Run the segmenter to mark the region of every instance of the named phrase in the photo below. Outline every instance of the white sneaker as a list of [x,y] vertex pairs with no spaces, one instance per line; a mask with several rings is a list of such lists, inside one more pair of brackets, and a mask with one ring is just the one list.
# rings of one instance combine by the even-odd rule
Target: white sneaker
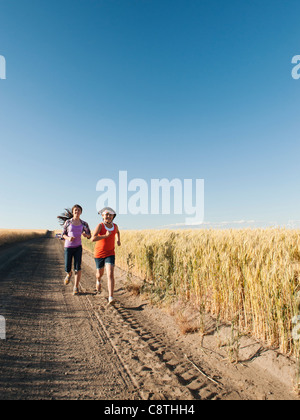
[[114,305],[115,303],[115,299],[113,297],[109,297],[108,301],[108,305]]
[[102,287],[101,282],[97,281],[96,286],[96,291],[99,295],[101,293],[102,289]]

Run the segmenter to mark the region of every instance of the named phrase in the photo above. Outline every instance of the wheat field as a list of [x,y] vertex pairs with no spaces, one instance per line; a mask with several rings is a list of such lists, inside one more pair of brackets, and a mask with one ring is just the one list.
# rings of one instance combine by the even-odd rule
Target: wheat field
[[[202,230],[180,231],[161,230],[137,231],[123,231],[121,238],[122,246],[116,248],[118,266],[143,279],[142,288],[152,295],[158,302],[171,302],[177,299],[187,300],[222,320],[230,322],[234,320],[241,331],[248,333],[287,354],[295,354],[296,346],[292,338],[292,319],[297,314],[296,295],[300,288],[300,231],[284,229],[245,229],[241,230]],[[91,250],[94,244],[89,244]]]
[[15,229],[0,229],[0,246],[3,245],[11,243],[19,242],[37,237],[46,235],[47,230],[37,230]]

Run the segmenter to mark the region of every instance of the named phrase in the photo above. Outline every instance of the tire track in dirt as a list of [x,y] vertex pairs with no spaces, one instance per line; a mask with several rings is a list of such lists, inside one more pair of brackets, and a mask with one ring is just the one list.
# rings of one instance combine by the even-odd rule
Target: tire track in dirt
[[[94,280],[94,272],[90,275],[90,266],[84,265],[84,277],[81,287],[90,309],[95,315],[106,334],[120,360],[137,389],[139,389],[141,397],[146,400],[209,400],[226,399],[230,396],[236,399],[241,399],[236,391],[232,392],[224,387],[218,379],[205,376],[205,372],[201,373],[187,359],[185,354],[173,343],[168,342],[165,332],[154,330],[150,320],[142,322],[135,317],[133,308],[126,308],[126,294],[124,297],[118,296],[118,300],[114,307],[107,307],[107,300],[102,296],[93,296],[92,292]],[[107,288],[104,281],[104,290]]]
[[103,319],[107,320],[108,331],[116,349],[121,353],[124,360],[131,364],[131,368],[142,391],[144,399],[180,400],[203,399],[217,399],[220,394],[221,388],[210,384],[206,381],[199,377],[199,373],[184,361],[184,355],[178,353],[172,345],[172,351],[163,340],[149,331],[145,325],[140,325],[138,321],[122,307],[117,304],[115,305],[114,323],[105,311]]

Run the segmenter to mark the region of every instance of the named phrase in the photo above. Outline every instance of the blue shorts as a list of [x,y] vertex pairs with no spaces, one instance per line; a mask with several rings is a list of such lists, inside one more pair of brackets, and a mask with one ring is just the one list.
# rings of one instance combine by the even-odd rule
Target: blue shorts
[[96,268],[98,269],[102,269],[107,264],[114,266],[115,266],[115,255],[114,255],[103,258],[95,258]]
[[82,246],[78,246],[80,247],[72,248],[66,248],[64,249],[65,257],[65,272],[70,273],[72,269],[72,260],[74,260],[74,268],[75,272],[81,271],[82,255]]

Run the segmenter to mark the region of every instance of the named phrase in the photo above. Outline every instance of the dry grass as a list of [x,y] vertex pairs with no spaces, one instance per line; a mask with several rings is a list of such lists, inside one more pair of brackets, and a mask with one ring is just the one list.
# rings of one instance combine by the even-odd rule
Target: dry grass
[[132,273],[145,279],[144,288],[148,290],[156,301],[166,301],[180,298],[205,307],[206,311],[226,321],[235,320],[237,327],[243,331],[251,334],[286,353],[294,353],[295,347],[291,335],[293,318],[296,310],[295,296],[299,290],[300,232],[282,229],[261,229],[253,230],[242,230],[206,231],[202,230],[192,231],[128,231],[122,233],[122,247],[117,250],[117,261],[122,268],[127,269],[128,255],[132,254]]
[[0,246],[3,245],[12,243],[19,242],[45,235],[47,232],[47,230],[32,230],[4,229],[0,229]]
[[245,229],[243,230],[211,230],[171,231],[167,230],[155,231],[122,231],[122,247],[116,247],[118,265],[132,274],[144,278],[142,290],[148,292],[155,303],[171,303],[177,300],[188,301],[222,320],[230,322],[234,320],[237,328],[246,333],[250,333],[270,345],[280,349],[283,353],[296,354],[296,346],[292,338],[292,320],[296,313],[296,295],[300,288],[300,231],[283,229]]

